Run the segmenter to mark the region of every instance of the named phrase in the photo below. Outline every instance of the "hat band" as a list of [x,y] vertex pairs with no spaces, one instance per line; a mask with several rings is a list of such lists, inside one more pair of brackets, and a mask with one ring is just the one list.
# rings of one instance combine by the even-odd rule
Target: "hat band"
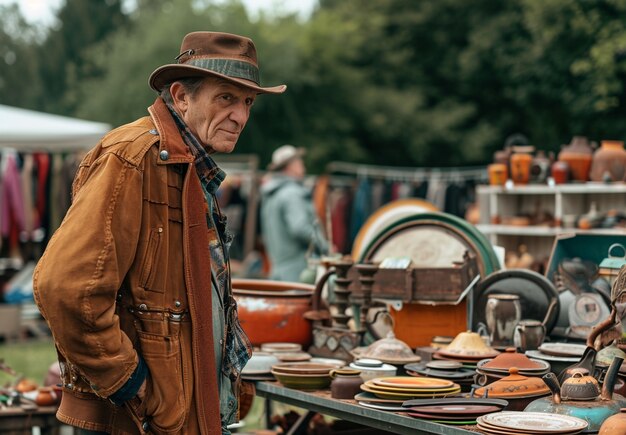
[[185,62],[185,64],[207,69],[217,73],[231,77],[249,80],[259,85],[260,81],[259,76],[259,71],[257,67],[247,62],[230,59],[219,59],[213,58],[209,59],[205,58],[194,58]]

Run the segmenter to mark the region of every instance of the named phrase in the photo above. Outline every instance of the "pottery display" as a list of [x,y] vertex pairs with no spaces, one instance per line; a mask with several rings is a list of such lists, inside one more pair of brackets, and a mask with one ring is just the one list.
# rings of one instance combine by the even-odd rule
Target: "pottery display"
[[363,381],[371,380],[380,377],[395,376],[398,368],[390,364],[386,364],[379,360],[364,358],[355,361],[349,364],[349,367],[360,371],[360,376]]
[[379,360],[385,363],[394,364],[404,364],[414,362],[418,362],[422,359],[415,354],[407,344],[402,341],[395,338],[393,332],[389,332],[386,338],[380,339],[376,341],[367,347],[363,348],[357,348],[352,351],[353,355],[358,358],[365,358]]
[[35,403],[39,406],[51,406],[57,403],[57,397],[55,392],[52,387],[40,387],[37,394],[35,398]]
[[530,180],[530,172],[533,159],[534,146],[513,146],[513,153],[510,157],[510,177],[515,184],[527,184]]
[[467,331],[458,334],[450,344],[445,348],[436,352],[434,355],[442,357],[444,359],[468,359],[477,361],[481,359],[493,357],[499,354],[499,352],[487,345],[479,334],[471,331]]
[[556,185],[557,184],[564,184],[568,182],[570,178],[570,169],[568,163],[561,161],[556,160],[552,165],[550,169],[551,175]]
[[339,399],[353,399],[355,395],[361,391],[360,386],[362,385],[363,381],[360,375],[360,370],[345,368],[334,369],[329,372],[329,374],[332,380],[330,385],[331,393],[331,397]]
[[266,352],[259,352],[255,351],[242,370],[242,375],[249,375],[266,374],[270,373],[271,367],[276,364],[280,362],[278,358],[274,355],[270,353]]
[[600,147],[593,154],[590,176],[591,181],[601,182],[624,181],[626,174],[626,151],[624,148],[624,142],[613,140],[603,140]]
[[[446,384],[447,386],[443,386],[433,383],[437,380],[434,378],[427,378],[429,383],[422,386],[418,384],[413,385],[409,384],[398,384],[395,386],[382,385],[376,382],[378,378],[366,381],[360,387],[362,391],[371,393],[380,398],[389,399],[400,399],[409,400],[415,398],[437,398],[451,396],[460,393],[460,386],[455,383]],[[414,380],[419,378],[407,377]]]
[[305,284],[256,279],[234,279],[232,280],[233,294],[238,306],[238,315],[242,326],[253,346],[258,346],[270,342],[282,342],[297,343],[308,348],[312,340],[312,325],[310,321],[304,318],[304,314],[311,309],[311,300],[315,286]]
[[487,166],[488,176],[489,180],[489,184],[495,186],[503,186],[506,182],[508,178],[508,169],[506,164],[500,163],[492,163]]
[[504,434],[508,435],[513,434],[530,434],[534,435],[545,434],[555,435],[560,434],[574,434],[579,433],[587,428],[587,421],[578,418],[551,413],[503,411],[504,412],[488,414],[477,418],[478,428],[489,434]]
[[492,347],[507,347],[513,345],[513,336],[516,326],[521,319],[521,308],[519,296],[510,294],[493,294],[488,297],[485,309],[485,318],[489,333]]
[[509,376],[503,378],[485,386],[478,388],[473,392],[476,397],[502,398],[510,402],[506,409],[516,411],[521,411],[532,401],[539,397],[549,395],[551,391],[541,378],[533,377],[529,377],[519,374],[519,370],[515,367],[509,368]]
[[547,179],[551,174],[551,169],[552,161],[554,156],[548,157],[544,150],[538,150],[532,161],[530,171],[530,183],[546,183]]
[[612,416],[606,419],[602,424],[598,433],[600,435],[626,434],[626,408],[621,408],[619,413]]
[[546,333],[546,329],[542,322],[535,320],[521,320],[515,327],[513,339],[514,346],[524,352],[527,350],[533,350],[538,349],[545,339]]
[[593,377],[589,376],[589,372],[579,368],[574,370],[573,374],[560,385],[555,375],[551,372],[543,377],[552,392],[552,396],[548,398],[543,398],[532,402],[525,410],[529,412],[540,412],[553,413],[577,417],[588,421],[588,427],[584,433],[597,433],[605,420],[609,417],[620,412],[625,403],[624,397],[613,393],[617,374],[623,360],[619,358],[615,358],[607,373],[605,380],[600,391],[597,381]]
[[593,150],[587,138],[583,136],[574,136],[570,144],[564,145],[558,155],[558,160],[565,162],[568,164],[572,181],[585,182],[589,179],[589,174],[591,167],[593,155]]

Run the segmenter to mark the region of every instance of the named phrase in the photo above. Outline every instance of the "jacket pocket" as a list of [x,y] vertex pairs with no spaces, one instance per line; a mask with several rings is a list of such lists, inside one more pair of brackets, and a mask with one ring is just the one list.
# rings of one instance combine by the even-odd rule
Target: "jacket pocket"
[[141,353],[149,369],[150,374],[148,380],[145,399],[141,408],[155,433],[176,433],[180,431],[185,421],[187,414],[184,383],[187,376],[183,372],[183,367],[181,353],[181,345],[178,336],[164,336],[138,331],[141,348]]
[[150,237],[147,244],[144,256],[140,277],[140,286],[147,290],[161,291],[154,289],[154,286],[159,248],[161,244],[161,239],[163,236],[163,228],[161,227],[151,230]]

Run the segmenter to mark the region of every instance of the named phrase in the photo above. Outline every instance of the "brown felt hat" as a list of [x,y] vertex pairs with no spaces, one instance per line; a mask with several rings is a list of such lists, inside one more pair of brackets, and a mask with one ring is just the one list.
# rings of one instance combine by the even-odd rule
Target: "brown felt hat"
[[182,78],[216,76],[254,90],[260,93],[280,94],[286,90],[286,85],[281,85],[270,87],[261,87],[260,83],[256,49],[252,40],[248,38],[233,34],[214,32],[192,32],[185,36],[182,43],[180,53],[176,58],[178,64],[169,64],[161,66],[152,73],[149,79],[149,84],[154,90],[159,91],[167,84]]

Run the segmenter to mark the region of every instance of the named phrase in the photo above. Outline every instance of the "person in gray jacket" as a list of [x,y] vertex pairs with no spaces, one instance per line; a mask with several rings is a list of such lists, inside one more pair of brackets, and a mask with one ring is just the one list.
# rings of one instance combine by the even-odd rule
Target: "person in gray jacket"
[[261,204],[261,225],[262,235],[271,265],[271,279],[298,282],[302,271],[307,268],[307,253],[327,254],[328,244],[322,232],[315,214],[310,192],[303,184],[306,171],[303,159],[304,150],[290,145],[283,145],[275,150],[272,155],[272,160],[268,168],[272,172],[272,176],[261,188],[262,199]]

